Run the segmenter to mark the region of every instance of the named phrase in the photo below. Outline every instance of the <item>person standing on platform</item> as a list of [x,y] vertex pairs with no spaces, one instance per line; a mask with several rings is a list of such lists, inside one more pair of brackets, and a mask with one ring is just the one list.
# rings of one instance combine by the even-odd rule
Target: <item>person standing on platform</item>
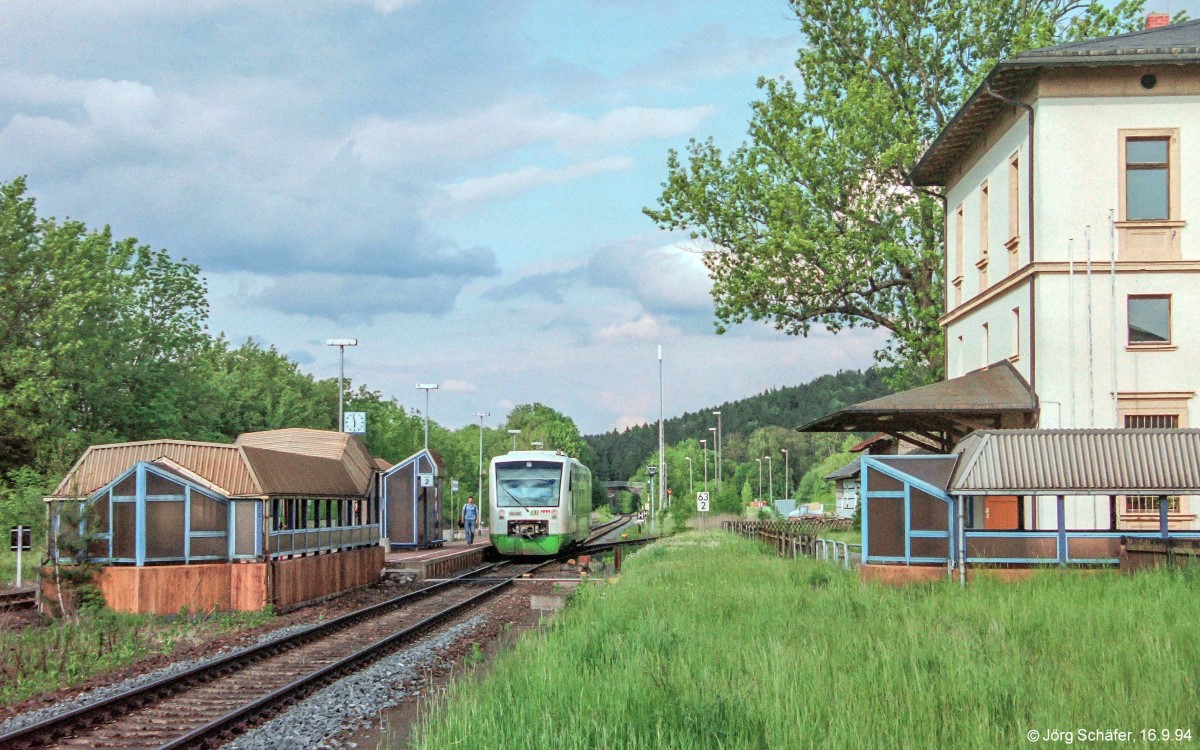
[[478,516],[478,510],[473,496],[469,496],[466,504],[464,505],[460,514],[460,522],[463,526],[465,531],[466,540],[469,545],[473,543]]

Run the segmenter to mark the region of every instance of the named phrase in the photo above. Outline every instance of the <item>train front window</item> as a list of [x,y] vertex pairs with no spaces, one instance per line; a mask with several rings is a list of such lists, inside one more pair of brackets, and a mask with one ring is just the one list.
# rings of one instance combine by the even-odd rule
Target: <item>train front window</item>
[[496,463],[496,498],[497,507],[557,507],[559,503],[563,467],[561,463],[546,461],[511,461]]

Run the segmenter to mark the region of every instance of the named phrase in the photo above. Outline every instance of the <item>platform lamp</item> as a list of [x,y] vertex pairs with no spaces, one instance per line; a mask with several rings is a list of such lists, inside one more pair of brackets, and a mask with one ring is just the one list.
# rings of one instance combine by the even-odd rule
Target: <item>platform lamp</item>
[[517,436],[521,433],[521,429],[509,429],[508,432],[512,437],[513,442],[513,446],[512,450],[515,452],[517,448]]
[[770,501],[773,507],[774,503],[773,486],[773,463],[771,455],[767,454],[762,457],[767,460],[769,472],[768,473],[768,493],[770,497]]
[[784,491],[785,499],[790,498],[789,488],[790,486],[790,460],[789,450],[785,448],[781,448],[781,452],[784,456],[785,466],[785,487]]
[[761,470],[762,458],[755,458],[758,465],[758,500],[761,504],[762,500],[762,472]]
[[339,412],[337,428],[339,432],[344,431],[344,352],[346,347],[352,347],[357,346],[357,339],[348,338],[344,339],[327,339],[326,346],[335,346],[339,348],[339,387],[338,391],[339,399]]
[[484,418],[490,416],[490,412],[474,412],[473,415],[479,418],[480,422],[478,464],[478,481],[477,500],[482,508],[483,503],[482,489],[483,477],[483,446]]
[[693,461],[690,456],[685,456],[684,459],[688,462],[689,466],[689,493],[694,492],[693,482],[694,468]]
[[704,482],[704,491],[708,492],[708,482],[707,459],[707,446],[708,442],[707,439],[702,439],[698,441],[702,447],[702,451]]
[[430,384],[417,384],[415,388],[424,390],[426,394],[426,401],[424,415],[424,446],[427,451],[429,445],[428,438],[428,427],[429,421],[428,417],[429,407],[429,391],[438,389],[438,384]]
[[540,450],[544,444],[542,441],[532,441],[531,446],[536,450]]
[[723,446],[721,422],[722,413],[719,409],[710,413],[717,417],[717,426],[715,430],[715,471],[716,487],[719,494],[723,481],[723,471],[722,467],[723,453]]

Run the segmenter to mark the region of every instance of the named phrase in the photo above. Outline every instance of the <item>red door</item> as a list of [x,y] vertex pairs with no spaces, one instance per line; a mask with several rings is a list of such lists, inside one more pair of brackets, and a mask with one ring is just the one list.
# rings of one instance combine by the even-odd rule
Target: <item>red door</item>
[[990,496],[985,498],[985,529],[1017,529],[1019,525],[1018,500],[1017,496]]

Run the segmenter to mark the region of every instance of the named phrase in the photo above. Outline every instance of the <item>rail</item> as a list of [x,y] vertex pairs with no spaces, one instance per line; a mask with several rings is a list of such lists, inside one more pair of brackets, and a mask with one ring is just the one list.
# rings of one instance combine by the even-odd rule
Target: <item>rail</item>
[[[211,681],[250,664],[323,638],[408,603],[429,597],[435,593],[465,582],[471,577],[511,563],[502,561],[350,613],[285,637],[249,648],[138,687],[11,732],[0,735],[0,748],[28,748],[39,747],[131,709],[156,702],[190,686]],[[385,640],[396,644],[398,638],[407,637],[449,615],[450,610],[444,610]],[[387,644],[379,642],[354,654],[355,663],[362,663],[368,651],[384,649]],[[461,608],[497,591],[507,583],[491,587],[456,607]],[[303,678],[287,686],[293,695],[308,678]],[[352,662],[344,660],[336,671],[343,671]],[[244,707],[237,710],[241,722],[245,717]],[[333,671],[323,670],[321,677],[326,677]],[[198,742],[198,736],[189,738],[189,742]],[[213,736],[211,730],[203,736]]]

